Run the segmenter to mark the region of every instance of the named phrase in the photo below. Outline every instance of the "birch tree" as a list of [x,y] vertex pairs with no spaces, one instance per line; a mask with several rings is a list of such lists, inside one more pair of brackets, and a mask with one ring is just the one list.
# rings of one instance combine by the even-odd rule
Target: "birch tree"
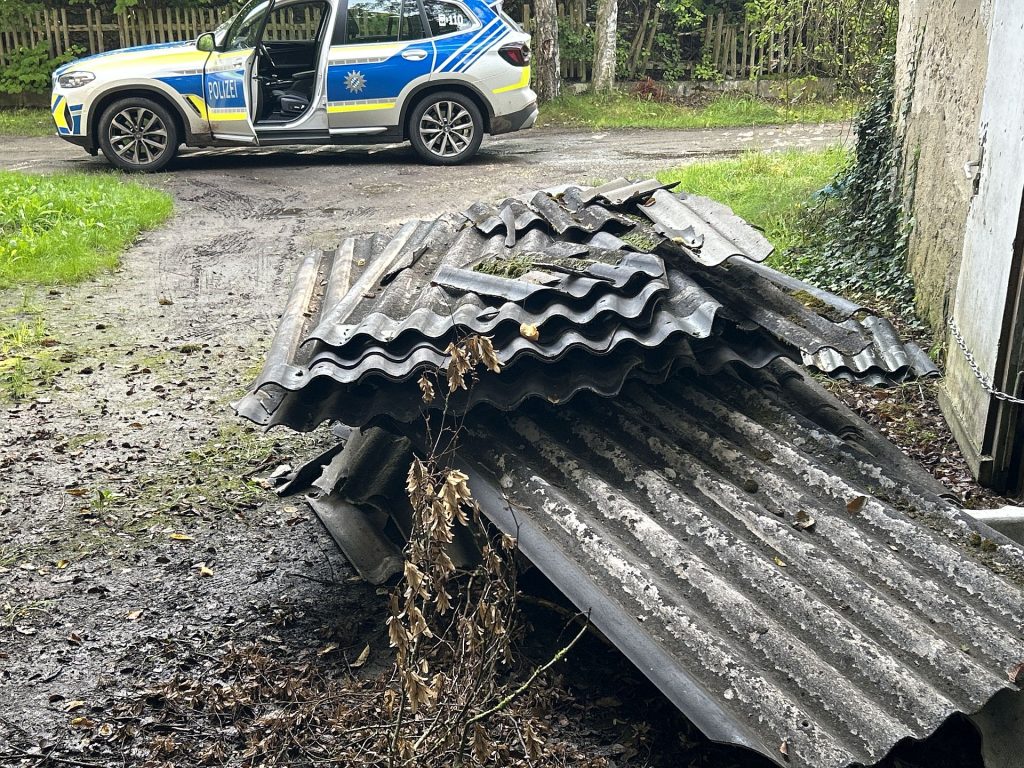
[[541,103],[552,100],[558,96],[560,91],[560,73],[559,36],[556,0],[535,0],[534,26],[532,35],[533,49],[534,89]]
[[598,0],[595,34],[595,44],[593,68],[592,90],[596,92],[607,92],[613,90],[615,83],[617,28],[618,0]]

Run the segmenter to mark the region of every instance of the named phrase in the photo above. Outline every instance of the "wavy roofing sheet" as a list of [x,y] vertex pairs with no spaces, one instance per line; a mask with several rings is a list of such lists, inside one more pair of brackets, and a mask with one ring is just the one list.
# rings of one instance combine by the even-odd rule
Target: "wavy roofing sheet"
[[[874,764],[903,739],[927,737],[955,712],[975,713],[999,690],[1015,688],[1007,678],[1024,658],[1024,550],[945,502],[943,487],[841,404],[785,363],[769,371],[674,377],[660,387],[633,381],[613,400],[584,396],[558,407],[534,401],[509,414],[476,412],[467,423],[456,462],[469,470],[474,495],[491,521],[519,537],[520,548],[710,739],[748,747],[783,765],[829,768]],[[377,432],[370,432],[372,469],[345,453],[337,460],[354,485],[337,484],[335,496],[394,510],[403,503],[399,469],[408,465],[408,448]],[[388,535],[378,526],[376,535],[386,551]],[[358,478],[399,477],[391,484]]]
[[[478,204],[465,214],[405,224],[391,238],[380,235],[348,239],[338,250],[311,257],[301,268],[265,368],[237,410],[259,424],[308,429],[329,418],[359,426],[381,416],[408,422],[421,416],[415,381],[423,370],[443,364],[449,342],[467,333],[487,334],[505,368],[525,366],[494,381],[487,379],[458,408],[485,402],[508,410],[531,396],[561,401],[586,389],[613,395],[636,372],[667,372],[675,362],[686,362],[699,371],[715,371],[727,362],[758,368],[782,354],[836,376],[881,382],[936,372],[918,348],[903,345],[889,326],[855,305],[757,264],[772,248],[762,236],[721,205],[702,198],[672,193],[655,181],[635,183],[620,181],[599,188],[569,187],[491,206]],[[540,335],[520,332],[532,326]]]
[[[891,325],[860,306],[755,263],[771,250],[762,237],[715,203],[671,194],[658,182],[617,182],[599,188],[572,187],[402,227],[395,235],[348,239],[338,250],[304,260],[259,379],[235,408],[248,419],[306,430],[330,418],[356,426],[380,424],[415,441],[422,405],[416,381],[420,371],[444,364],[446,344],[466,332],[488,333],[505,368],[455,395],[448,408],[467,417],[458,460],[470,473],[473,492],[491,521],[519,537],[521,550],[710,738],[754,750],[783,765],[828,768],[875,764],[903,739],[926,737],[955,712],[975,713],[999,690],[1024,658],[1024,550],[949,505],[940,484],[781,357],[839,376],[870,382],[937,372],[918,347],[902,342]],[[410,448],[375,428],[357,437],[323,469],[315,505],[361,572],[378,581],[394,571],[403,530],[401,479]]]

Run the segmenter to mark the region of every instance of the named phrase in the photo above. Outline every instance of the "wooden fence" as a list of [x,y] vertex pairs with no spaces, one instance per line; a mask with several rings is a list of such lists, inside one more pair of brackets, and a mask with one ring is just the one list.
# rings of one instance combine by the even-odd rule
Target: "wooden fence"
[[231,13],[232,5],[227,5],[217,8],[135,8],[119,14],[115,14],[86,6],[76,6],[51,9],[46,8],[29,16],[22,24],[0,29],[0,67],[11,64],[11,55],[20,48],[32,48],[44,40],[52,57],[57,57],[77,45],[88,53],[97,53],[132,46],[194,39],[204,32],[212,30]]
[[[709,64],[727,78],[740,79],[770,74],[783,75],[795,75],[804,74],[805,53],[813,52],[816,41],[803,30],[794,25],[785,30],[764,36],[745,22],[741,24],[727,23],[723,13],[708,17],[704,34],[705,52],[710,54]],[[840,73],[826,73],[832,75]]]
[[[203,32],[212,30],[231,13],[234,6],[230,3],[216,8],[157,8],[139,7],[117,14],[86,6],[75,6],[44,9],[25,19],[23,23],[0,29],[0,67],[12,64],[12,53],[23,47],[32,48],[44,40],[52,58],[78,46],[89,54],[131,46],[193,39]],[[818,34],[818,30],[793,27],[781,33],[768,35],[766,40],[747,24],[730,23],[722,13],[708,17],[704,29],[694,34],[698,38],[687,48],[700,53],[675,66],[683,80],[691,78],[699,66],[709,66],[729,78],[743,79],[768,75],[807,75],[805,62],[812,59],[815,45],[826,44],[841,68],[846,59],[841,42],[834,35]],[[646,10],[640,25],[642,34],[637,34],[627,53],[633,76],[660,73],[662,64],[651,57],[652,42],[660,22],[660,10],[656,7],[650,19]],[[559,23],[566,28],[578,30],[590,25],[586,0],[558,0]],[[570,80],[587,81],[591,59],[589,52],[578,53],[576,58],[562,54],[562,76]],[[533,15],[530,3],[523,2],[521,12],[522,23],[529,30]],[[837,71],[809,73],[835,76],[843,73]]]
[[[844,41],[816,27],[792,26],[781,32],[762,36],[759,30],[746,23],[730,22],[723,12],[707,17],[703,31],[678,36],[681,45],[683,37],[697,37],[693,44],[685,47],[699,53],[676,67],[681,70],[679,79],[692,79],[699,67],[708,67],[727,78],[744,79],[771,75],[794,76],[815,74],[832,77],[840,76],[849,59]],[[640,22],[640,33],[636,34],[628,50],[627,59],[635,77],[663,70],[663,62],[651,58],[651,48],[661,20],[661,11],[656,5],[652,15],[648,4]],[[579,29],[593,24],[593,19],[588,18],[586,0],[560,0],[557,5],[560,28],[564,25],[571,29]],[[591,57],[577,59],[563,53],[561,60],[562,77],[573,80],[587,81]],[[818,45],[826,45],[831,56],[838,54],[833,71],[808,72],[808,64],[815,60],[814,53]],[[522,3],[522,23],[529,30],[534,13],[529,1]]]

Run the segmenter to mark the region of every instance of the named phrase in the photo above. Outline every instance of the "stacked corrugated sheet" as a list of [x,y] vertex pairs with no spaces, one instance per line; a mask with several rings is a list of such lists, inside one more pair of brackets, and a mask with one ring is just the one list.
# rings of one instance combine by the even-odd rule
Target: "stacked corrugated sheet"
[[569,187],[491,206],[477,203],[464,214],[407,224],[391,237],[376,235],[347,239],[338,250],[310,256],[301,268],[265,368],[250,392],[237,406],[240,413],[258,423],[307,430],[330,418],[356,426],[385,418],[410,423],[422,414],[415,383],[422,371],[444,364],[450,342],[471,333],[489,335],[504,370],[501,376],[487,377],[447,406],[465,411],[482,402],[508,411],[531,396],[562,403],[583,390],[614,396],[630,376],[663,381],[676,366],[687,365],[707,374],[732,363],[758,369],[780,356],[802,359],[826,373],[880,382],[938,373],[916,345],[902,343],[888,322],[845,300],[784,276],[758,263],[771,253],[771,244],[727,209],[703,198],[672,193],[655,181],[633,184],[620,180],[599,188]]
[[[760,263],[771,250],[761,235],[712,201],[672,192],[656,182],[617,182],[601,187],[566,187],[405,226],[396,235],[355,238],[304,263],[261,376],[237,408],[257,423],[307,429],[332,418],[357,428],[345,446],[320,460],[311,503],[361,574],[378,583],[399,572],[410,515],[402,480],[423,433],[419,374],[447,363],[446,345],[472,332],[489,335],[504,368],[484,375],[447,406],[464,414],[462,443],[454,460],[470,475],[473,493],[494,525],[518,536],[521,551],[710,738],[755,750],[780,764],[826,768],[875,763],[903,739],[926,737],[956,712],[976,713],[1011,683],[1024,657],[1024,550],[950,505],[940,484],[798,369],[797,362],[841,378],[877,383],[938,374],[920,348],[901,341],[890,324],[855,304],[780,274]],[[455,559],[471,557],[471,544],[456,542]]]

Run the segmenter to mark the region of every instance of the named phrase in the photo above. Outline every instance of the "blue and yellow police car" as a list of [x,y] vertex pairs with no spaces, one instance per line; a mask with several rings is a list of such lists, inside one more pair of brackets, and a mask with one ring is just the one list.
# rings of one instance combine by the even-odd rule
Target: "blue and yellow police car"
[[183,145],[192,147],[347,143],[354,144],[409,142],[426,162],[441,165],[464,163],[477,152],[484,134],[499,134],[532,127],[537,116],[536,97],[530,86],[530,36],[497,5],[480,0],[250,0],[220,27],[190,42],[144,46],[99,54],[68,63],[54,72],[51,110],[59,136],[126,170],[155,171],[164,168]]

